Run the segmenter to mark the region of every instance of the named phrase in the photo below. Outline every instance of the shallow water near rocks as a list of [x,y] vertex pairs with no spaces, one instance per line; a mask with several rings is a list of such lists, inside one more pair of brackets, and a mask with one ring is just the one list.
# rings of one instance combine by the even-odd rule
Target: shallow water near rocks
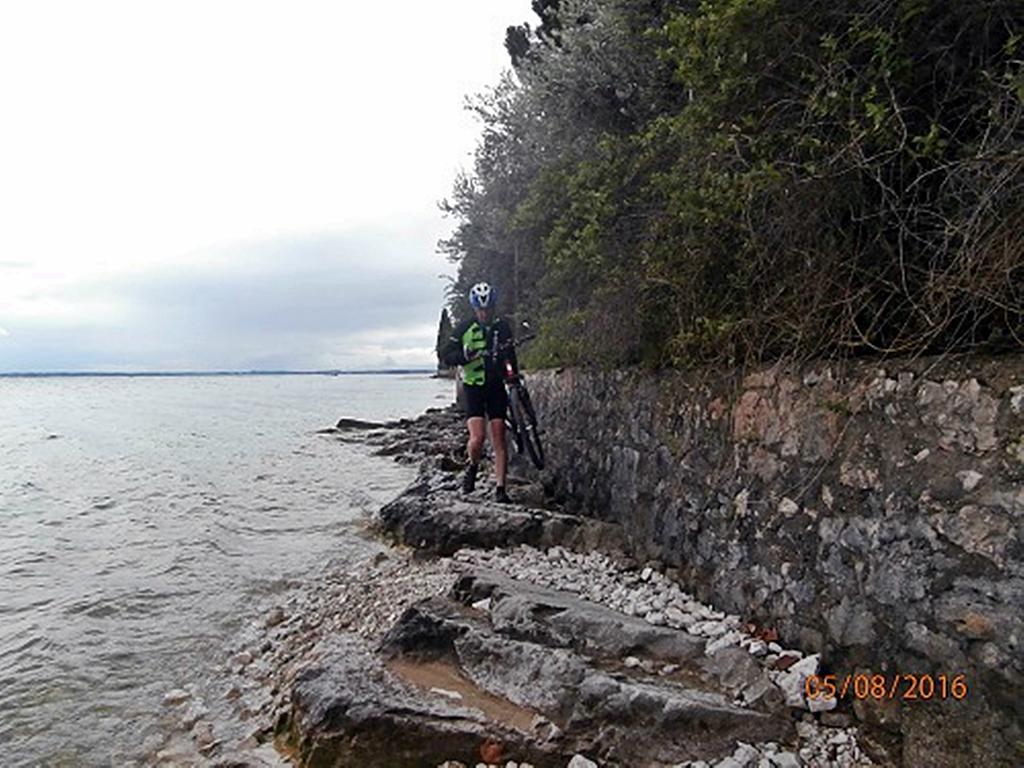
[[6,765],[138,765],[165,741],[176,719],[161,700],[169,690],[185,688],[206,699],[221,697],[230,684],[227,649],[236,634],[295,584],[312,579],[327,562],[362,556],[375,545],[357,535],[358,518],[388,500],[413,477],[415,469],[370,454],[369,448],[315,432],[343,416],[377,421],[415,414],[450,401],[451,383],[422,375],[272,376],[0,379],[0,698],[0,740]]
[[452,665],[439,661],[412,662],[402,659],[390,661],[386,666],[393,674],[425,691],[445,695],[457,704],[477,709],[491,721],[524,732],[531,731],[537,713],[484,690],[466,678]]

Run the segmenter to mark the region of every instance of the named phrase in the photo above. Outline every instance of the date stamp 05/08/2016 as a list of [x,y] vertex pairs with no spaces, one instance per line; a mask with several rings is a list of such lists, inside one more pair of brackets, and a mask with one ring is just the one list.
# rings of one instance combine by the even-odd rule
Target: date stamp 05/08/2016
[[969,695],[966,674],[915,674],[899,673],[890,675],[861,673],[840,675],[832,674],[807,676],[804,685],[806,698],[813,700],[825,700],[836,699],[926,701],[954,700],[961,701]]

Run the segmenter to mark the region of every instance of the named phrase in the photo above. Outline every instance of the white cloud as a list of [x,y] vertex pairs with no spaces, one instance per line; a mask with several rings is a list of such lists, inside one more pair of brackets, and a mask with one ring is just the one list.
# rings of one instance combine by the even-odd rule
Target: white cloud
[[375,232],[383,240],[395,225],[419,227],[420,237],[404,257],[408,264],[428,260],[434,273],[449,268],[432,250],[441,225],[435,201],[448,194],[455,171],[468,163],[479,127],[462,107],[464,96],[494,82],[508,61],[502,45],[506,26],[530,18],[529,0],[451,0],[443,5],[401,0],[386,4],[326,1],[183,0],[174,4],[140,3],[135,0],[40,0],[0,5],[0,99],[6,113],[0,127],[0,207],[5,213],[0,239],[0,319],[11,330],[26,322],[67,326],[125,322],[125,308],[114,296],[101,303],[70,299],[84,285],[102,285],[172,267],[187,272],[214,261],[226,269],[245,270],[251,244],[312,232]]

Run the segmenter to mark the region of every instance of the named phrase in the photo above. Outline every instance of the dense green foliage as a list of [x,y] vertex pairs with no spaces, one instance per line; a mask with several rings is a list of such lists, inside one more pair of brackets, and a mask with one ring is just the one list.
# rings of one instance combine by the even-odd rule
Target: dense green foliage
[[458,225],[441,247],[460,265],[452,296],[457,313],[469,284],[485,278],[503,287],[506,312],[538,320],[543,331],[534,362],[678,365],[701,361],[738,362],[791,356],[935,352],[978,345],[1021,346],[1024,334],[1024,2],[949,3],[938,0],[702,0],[550,0],[533,4],[543,23],[510,28],[506,43],[516,68],[471,104],[484,124],[473,172],[459,178],[446,208]]

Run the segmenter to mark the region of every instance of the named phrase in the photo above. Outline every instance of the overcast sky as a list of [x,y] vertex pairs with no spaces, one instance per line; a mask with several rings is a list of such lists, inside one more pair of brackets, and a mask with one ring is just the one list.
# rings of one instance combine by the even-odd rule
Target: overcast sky
[[369,368],[430,364],[444,283],[437,275],[454,271],[434,247],[451,225],[436,208],[460,168],[469,168],[479,126],[463,107],[464,97],[492,84],[509,64],[503,46],[505,27],[531,19],[530,0],[395,0],[389,3],[226,0],[158,2],[147,0],[36,1],[0,4],[0,283],[0,371],[160,370]]

